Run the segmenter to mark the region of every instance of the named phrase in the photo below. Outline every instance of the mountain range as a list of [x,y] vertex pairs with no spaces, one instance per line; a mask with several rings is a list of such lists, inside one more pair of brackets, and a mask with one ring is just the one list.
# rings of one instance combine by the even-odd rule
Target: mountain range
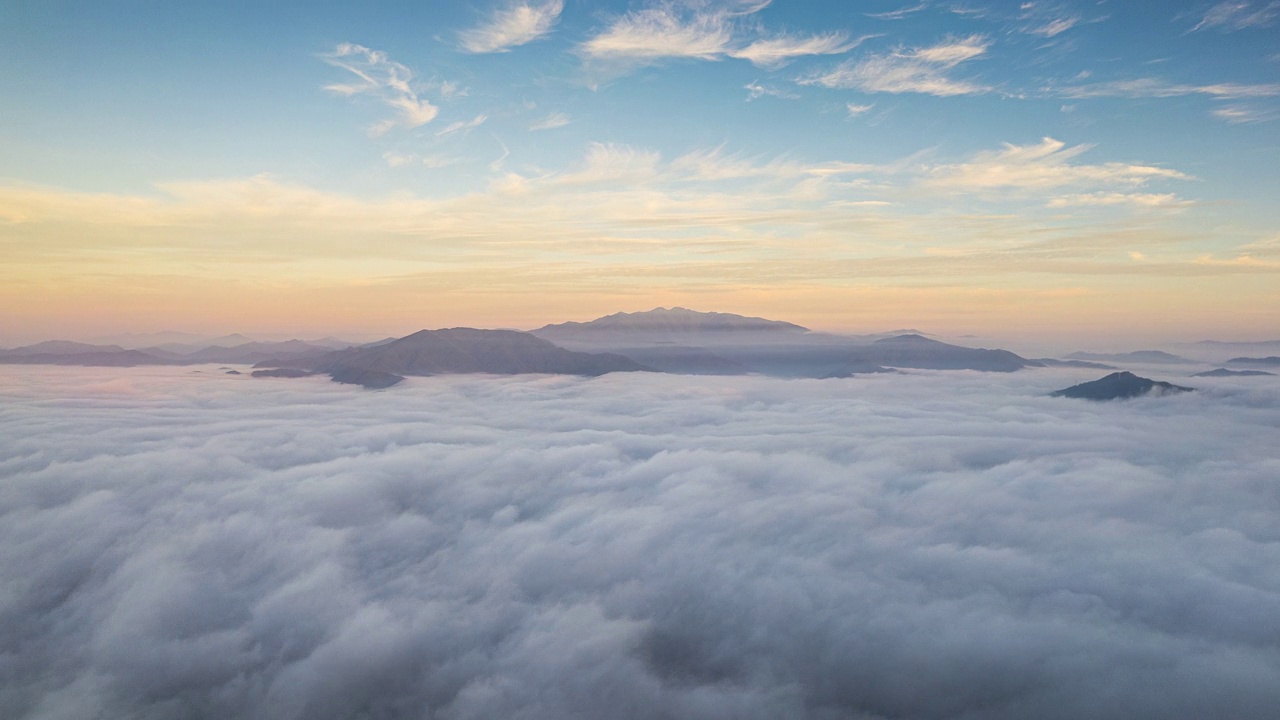
[[1238,357],[1227,360],[1227,364],[1270,367],[1275,367],[1280,368],[1280,356],[1269,356],[1265,357]]
[[1192,377],[1245,377],[1268,376],[1274,376],[1275,373],[1257,370],[1234,370],[1223,368],[1218,368],[1213,370],[1193,374]]
[[1156,350],[1141,350],[1125,353],[1107,353],[1075,352],[1065,356],[1070,359],[1089,361],[1146,363],[1155,364],[1195,364],[1196,361],[1167,352]]
[[[1159,350],[1116,354],[1074,353],[1066,359],[1028,359],[1006,350],[968,347],[943,342],[912,330],[859,336],[817,332],[793,323],[728,313],[700,312],[678,307],[609,315],[590,321],[553,324],[530,331],[453,328],[423,331],[356,346],[330,337],[314,341],[263,342],[236,335],[213,338],[204,346],[180,342],[189,339],[176,332],[129,337],[125,340],[163,339],[171,342],[139,348],[55,340],[0,352],[0,363],[118,366],[218,363],[255,365],[258,378],[326,374],[336,381],[380,388],[392,386],[406,376],[451,373],[547,373],[591,376],[620,371],[649,371],[688,374],[733,375],[754,373],[782,377],[830,378],[907,369],[968,370],[1007,372],[1044,366],[1115,369],[1096,360],[1178,364],[1195,362]],[[1231,362],[1267,364],[1280,358],[1237,358]]]

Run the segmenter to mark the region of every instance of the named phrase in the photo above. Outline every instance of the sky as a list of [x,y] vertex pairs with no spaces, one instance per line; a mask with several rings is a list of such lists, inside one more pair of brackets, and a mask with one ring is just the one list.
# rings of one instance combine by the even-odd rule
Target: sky
[[1209,717],[1270,720],[1280,699],[1280,465],[1274,440],[1280,417],[1278,378],[1195,379],[1199,392],[1107,403],[1047,397],[1050,391],[1096,377],[1097,370],[1044,369],[1031,373],[922,372],[824,381],[618,373],[591,379],[561,376],[441,376],[410,379],[390,391],[359,391],[318,378],[271,380],[187,367],[91,368],[20,366],[0,375],[0,709],[5,717],[46,720],[93,717],[318,720],[349,718],[693,719],[1186,720]]
[[1123,345],[1153,340],[1276,339],[1280,325],[1280,3],[1269,0],[1210,2],[1063,2],[738,0],[310,3],[80,3],[16,0],[0,5],[0,344],[148,331],[382,336],[457,325],[524,328],[668,305],[767,316],[823,330],[865,332],[910,327],[938,333],[1098,339]]

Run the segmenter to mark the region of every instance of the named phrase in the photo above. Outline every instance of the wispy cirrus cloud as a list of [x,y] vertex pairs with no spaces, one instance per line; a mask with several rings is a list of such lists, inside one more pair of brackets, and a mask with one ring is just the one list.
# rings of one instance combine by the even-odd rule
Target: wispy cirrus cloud
[[922,182],[925,187],[966,192],[1005,189],[1038,190],[1074,186],[1116,186],[1139,187],[1153,180],[1187,180],[1191,177],[1177,170],[1154,166],[1119,162],[1083,164],[1072,161],[1092,148],[1088,145],[1067,146],[1062,141],[1046,137],[1036,145],[1021,145],[1005,144],[1001,150],[980,153],[966,162],[932,166],[925,170]]
[[853,118],[865,114],[874,108],[874,104],[869,104],[863,105],[852,103],[847,103],[846,106],[848,117]]
[[1024,31],[1027,33],[1051,38],[1068,30],[1076,26],[1079,22],[1079,18],[1075,17],[1067,17],[1054,19],[1044,23],[1030,26]]
[[460,163],[459,158],[446,156],[437,154],[423,155],[388,152],[383,154],[383,158],[389,168],[397,168],[413,166],[419,166],[436,169]]
[[763,84],[757,81],[754,81],[744,86],[748,93],[747,101],[755,100],[763,97],[774,97],[782,99],[797,99],[799,96],[773,86]]
[[540,131],[554,129],[564,127],[571,123],[570,117],[566,114],[562,112],[555,112],[529,126],[529,131]]
[[488,21],[475,28],[459,32],[462,49],[472,53],[484,53],[505,52],[543,37],[552,31],[563,9],[563,0],[548,0],[540,3],[518,2],[493,12]]
[[736,15],[758,11],[769,3],[765,2],[750,6],[706,8],[698,5],[696,10],[686,5],[666,5],[644,8],[618,17],[603,31],[580,45],[580,51],[587,57],[599,60],[642,62],[665,58],[694,58],[710,60],[718,59],[730,50],[733,37],[732,18]]
[[1141,193],[1095,192],[1089,193],[1064,195],[1050,200],[1046,205],[1051,208],[1060,208],[1090,206],[1100,207],[1117,206],[1144,208],[1184,208],[1193,204],[1172,193]]
[[386,53],[351,43],[340,43],[333,52],[321,56],[328,64],[342,69],[356,76],[356,81],[326,85],[323,89],[342,96],[370,95],[396,111],[397,117],[380,121],[369,128],[370,135],[382,135],[397,126],[415,128],[430,122],[437,116],[439,109],[421,97],[414,83],[414,74],[408,67],[389,59]]
[[460,132],[464,132],[475,128],[484,123],[487,119],[487,115],[481,114],[468,121],[457,121],[443,128],[435,134],[440,137]]
[[1232,124],[1250,124],[1280,119],[1280,111],[1275,108],[1262,108],[1239,105],[1234,105],[1216,109],[1211,112],[1213,116]]
[[1174,83],[1160,78],[1149,77],[1126,80],[1111,81],[1048,89],[1053,93],[1063,97],[1080,99],[1110,97],[1135,98],[1161,98],[1194,95],[1204,95],[1225,99],[1268,97],[1280,96],[1280,83],[1261,84],[1219,83],[1200,85]]
[[768,0],[741,0],[726,2],[699,2],[690,0],[646,7],[620,16],[601,32],[580,45],[579,52],[589,60],[626,65],[643,64],[669,58],[720,60],[727,57],[746,60],[760,67],[772,69],[783,66],[798,57],[845,53],[868,38],[850,40],[847,33],[835,32],[807,35],[762,36],[750,41],[739,38],[741,18],[754,14],[770,4]]
[[781,67],[798,57],[804,56],[842,54],[878,35],[867,35],[851,40],[846,33],[834,32],[820,35],[806,36],[784,36],[768,39],[758,40],[743,48],[729,51],[728,56],[736,58],[745,59],[757,66],[771,69]]
[[1030,0],[1019,5],[1018,30],[1024,33],[1048,38],[1052,38],[1073,28],[1082,22],[1082,18],[1060,3],[1041,0]]
[[914,5],[901,8],[897,10],[877,13],[863,13],[867,17],[884,20],[900,20],[925,9],[929,7],[929,2],[921,2]]
[[1237,31],[1257,27],[1267,27],[1273,24],[1280,12],[1280,2],[1272,1],[1264,4],[1229,0],[1211,7],[1192,31],[1215,29],[1225,32]]
[[964,38],[954,38],[930,47],[898,50],[887,54],[875,55],[856,61],[847,61],[831,71],[797,80],[801,85],[820,85],[825,87],[855,89],[863,92],[918,93],[946,96],[985,93],[990,87],[970,81],[953,79],[948,72],[962,63],[985,54],[991,43],[985,36],[973,35]]

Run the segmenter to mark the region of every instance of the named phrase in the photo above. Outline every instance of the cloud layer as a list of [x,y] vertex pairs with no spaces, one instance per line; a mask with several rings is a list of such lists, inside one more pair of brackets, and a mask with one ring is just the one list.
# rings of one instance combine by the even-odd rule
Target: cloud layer
[[1280,535],[1275,524],[1280,385],[1205,381],[1199,394],[1097,405],[1043,396],[1086,377],[1070,370],[1004,376],[946,372],[828,382],[620,375],[597,379],[452,377],[413,379],[397,392],[355,392],[318,380],[268,382],[184,369],[102,370],[25,368],[0,376],[0,622],[1,708],[7,717],[438,718],[1131,718],[1268,717],[1280,699]]

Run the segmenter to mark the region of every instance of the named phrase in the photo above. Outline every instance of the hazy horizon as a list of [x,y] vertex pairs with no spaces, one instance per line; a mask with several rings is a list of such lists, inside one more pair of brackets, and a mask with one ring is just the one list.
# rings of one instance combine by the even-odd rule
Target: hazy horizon
[[[1063,353],[1077,350],[1122,352],[1143,349],[1164,349],[1181,347],[1206,341],[1233,344],[1280,342],[1280,329],[1271,335],[1243,338],[1212,334],[1199,336],[1186,332],[1171,336],[1136,331],[1119,331],[1113,334],[1012,333],[1008,332],[952,334],[933,332],[921,326],[842,328],[807,327],[811,332],[839,335],[876,335],[897,332],[919,333],[961,345],[971,345],[983,342],[1022,352]],[[122,344],[126,347],[142,347],[169,342],[190,342],[196,344],[209,340],[238,335],[253,341],[313,340],[332,338],[356,343],[371,342],[391,337],[400,337],[425,329],[439,329],[434,327],[418,327],[380,332],[375,329],[357,327],[350,330],[291,332],[286,331],[248,332],[233,330],[222,332],[197,332],[176,328],[108,333],[99,332],[74,335],[56,335],[48,334],[20,337],[0,338],[0,348],[9,348],[53,340],[66,340],[98,344]],[[551,320],[526,327],[494,327],[482,329],[502,329],[526,332],[536,330],[547,325],[565,322],[586,322],[603,316],[578,316]],[[170,335],[191,336],[183,339],[151,341],[154,336]],[[659,308],[616,311],[622,313],[642,313]],[[792,322],[791,318],[767,316],[762,319]],[[440,327],[482,327],[476,323]],[[705,310],[685,308],[699,312],[728,312],[723,310]]]

